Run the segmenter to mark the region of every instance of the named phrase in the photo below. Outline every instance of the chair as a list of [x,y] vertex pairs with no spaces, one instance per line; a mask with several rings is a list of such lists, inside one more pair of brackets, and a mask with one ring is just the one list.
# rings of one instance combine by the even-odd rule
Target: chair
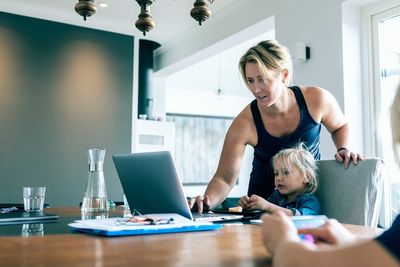
[[378,158],[369,158],[361,161],[356,165],[351,163],[348,169],[345,169],[343,163],[333,160],[322,160],[318,161],[319,171],[318,169],[319,185],[316,195],[321,204],[322,212],[330,218],[334,218],[343,223],[354,224],[372,227],[376,227],[378,222],[380,206],[383,188],[383,172],[384,164],[382,160]]

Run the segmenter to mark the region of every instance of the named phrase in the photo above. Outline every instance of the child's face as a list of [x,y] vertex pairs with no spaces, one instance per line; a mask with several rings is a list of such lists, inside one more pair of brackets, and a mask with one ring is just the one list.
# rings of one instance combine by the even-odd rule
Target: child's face
[[289,200],[293,200],[305,189],[307,182],[305,175],[301,171],[296,165],[290,165],[290,170],[285,167],[280,160],[276,160],[274,166],[275,182],[275,186],[280,193],[287,196]]

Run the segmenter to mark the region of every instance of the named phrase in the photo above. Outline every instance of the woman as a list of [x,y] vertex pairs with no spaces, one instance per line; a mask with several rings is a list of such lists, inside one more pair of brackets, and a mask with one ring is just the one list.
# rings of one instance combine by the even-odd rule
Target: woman
[[[265,244],[273,259],[273,266],[278,267],[289,266],[294,267],[308,266],[306,267],[319,266],[340,266],[344,267],[349,266],[378,267],[382,266],[389,267],[400,267],[400,215],[398,215],[391,228],[375,239],[373,240],[362,240],[355,237],[340,224],[336,221],[332,220],[319,228],[298,230],[302,234],[311,234],[317,240],[328,245],[319,250],[318,247],[306,244],[300,241],[295,227],[288,217],[282,213],[279,212],[273,215],[265,215],[262,217],[263,221],[263,239]],[[392,105],[391,115],[393,143],[395,148],[399,149],[400,139],[400,85]],[[395,153],[398,164],[400,164],[397,149]]]
[[217,170],[207,187],[205,194],[189,200],[189,206],[196,209],[200,212],[216,206],[224,200],[235,184],[239,173],[246,145],[254,146],[254,154],[253,167],[250,177],[248,195],[254,194],[267,198],[274,191],[274,175],[270,159],[280,150],[291,147],[300,142],[304,143],[316,160],[320,159],[320,153],[319,148],[321,124],[330,132],[337,151],[334,158],[344,162],[346,169],[351,159],[355,165],[362,156],[347,149],[349,133],[349,128],[346,120],[335,98],[326,90],[316,87],[288,87],[292,73],[292,66],[291,57],[286,48],[273,40],[261,42],[247,51],[240,60],[239,68],[245,83],[256,99],[246,106],[234,120],[227,133]]

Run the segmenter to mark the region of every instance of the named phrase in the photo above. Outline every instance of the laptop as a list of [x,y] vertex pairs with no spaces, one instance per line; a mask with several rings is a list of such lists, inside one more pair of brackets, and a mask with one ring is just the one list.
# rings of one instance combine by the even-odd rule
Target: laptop
[[41,212],[31,212],[15,211],[11,211],[13,212],[1,213],[0,214],[0,225],[18,224],[37,223],[43,223],[54,222],[58,221],[58,215]]
[[142,214],[161,213],[175,213],[192,220],[199,222],[222,222],[226,221],[237,220],[243,217],[242,215],[232,214],[218,214],[214,213],[192,214],[189,208],[186,197],[184,195],[182,184],[177,172],[173,159],[169,151],[161,151],[157,152],[150,152],[127,154],[121,154],[113,155],[113,160],[131,211],[136,210]]

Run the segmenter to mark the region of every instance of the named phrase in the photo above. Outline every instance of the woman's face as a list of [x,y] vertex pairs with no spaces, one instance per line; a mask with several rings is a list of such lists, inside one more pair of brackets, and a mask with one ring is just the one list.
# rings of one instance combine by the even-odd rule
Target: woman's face
[[258,102],[264,106],[269,106],[273,104],[280,97],[282,90],[285,86],[282,73],[280,73],[274,78],[266,80],[263,76],[257,64],[249,62],[245,66],[245,70],[246,78],[248,86]]

